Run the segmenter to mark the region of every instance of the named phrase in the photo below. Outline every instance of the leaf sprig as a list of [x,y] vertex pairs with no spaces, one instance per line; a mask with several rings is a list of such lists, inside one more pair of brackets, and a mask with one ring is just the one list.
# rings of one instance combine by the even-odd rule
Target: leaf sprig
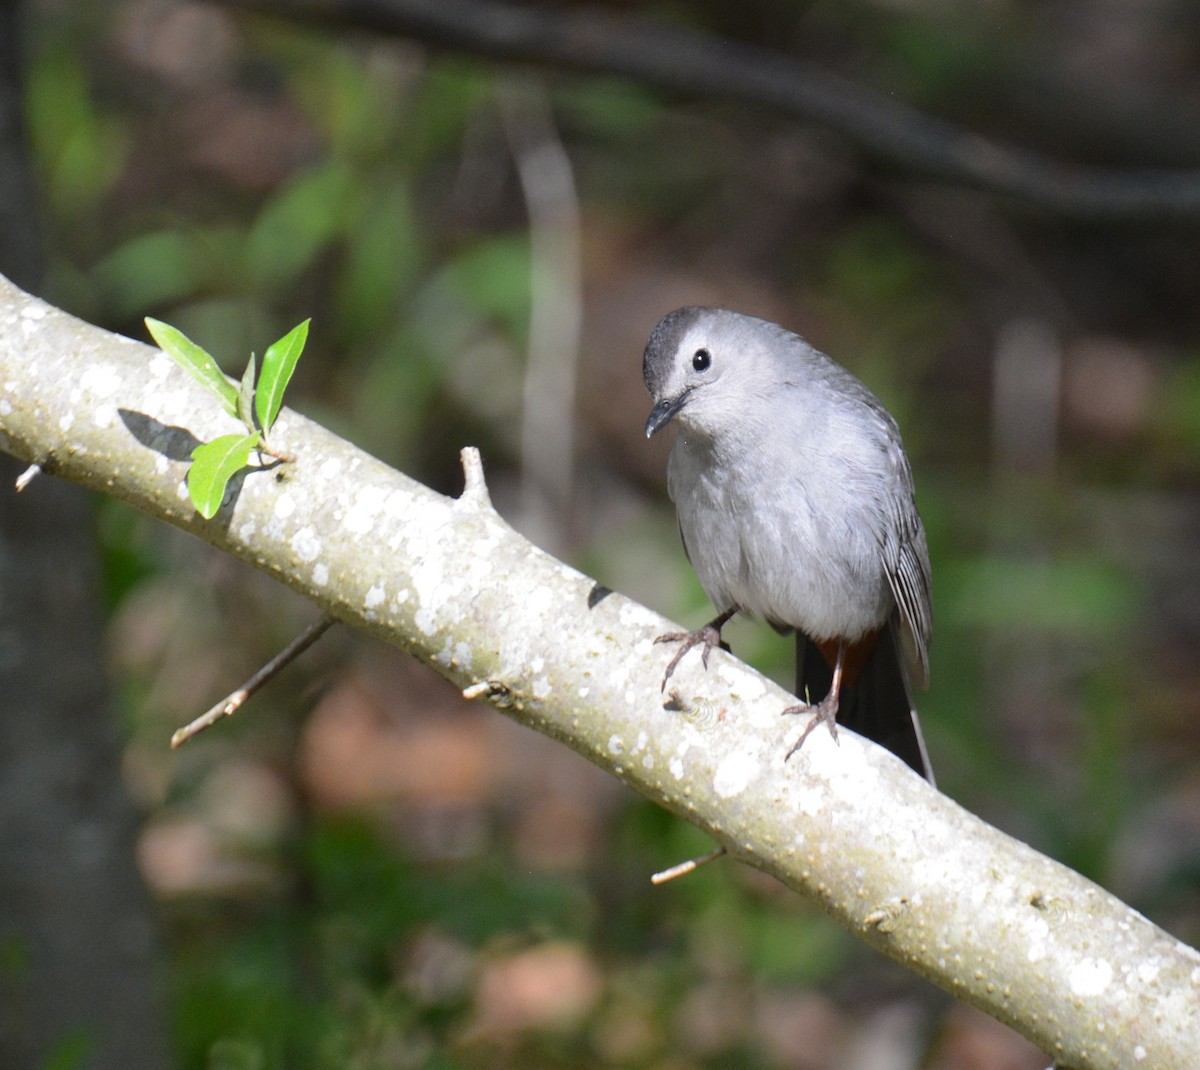
[[222,435],[195,448],[187,477],[189,495],[198,512],[210,520],[220,508],[230,479],[249,464],[251,454],[256,451],[284,461],[291,459],[270,446],[268,436],[281,410],[284,394],[306,343],[310,320],[305,320],[268,348],[263,358],[261,373],[256,373],[256,357],[252,354],[239,386],[225,376],[211,355],[176,328],[152,318],[145,318],[146,326],[157,345],[217,398],[226,412],[244,425],[245,433]]

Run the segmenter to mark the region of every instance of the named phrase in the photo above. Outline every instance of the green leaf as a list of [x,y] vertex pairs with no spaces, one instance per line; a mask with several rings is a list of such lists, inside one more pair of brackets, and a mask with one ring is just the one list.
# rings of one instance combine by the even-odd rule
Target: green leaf
[[269,347],[264,356],[262,371],[255,397],[255,402],[259,423],[264,432],[269,432],[281,408],[284,393],[305,345],[311,320],[306,319],[278,341]]
[[485,239],[474,244],[456,258],[447,268],[450,281],[463,298],[482,316],[498,319],[519,338],[527,331],[531,280],[531,256],[527,238],[506,236]]
[[237,417],[237,406],[238,390],[224,375],[212,357],[202,348],[194,343],[176,328],[147,316],[145,323],[151,335],[160,348],[186,370],[200,383],[216,395],[230,414]]
[[26,123],[40,168],[41,183],[55,209],[65,220],[90,219],[126,169],[131,138],[124,122],[114,118],[114,110],[97,104],[100,98],[91,80],[89,58],[77,47],[68,44],[64,43],[31,53],[26,82]]
[[427,271],[427,255],[421,236],[417,215],[407,184],[407,173],[398,169],[382,170],[362,192],[354,206],[347,228],[336,280],[336,297],[339,313],[352,330],[351,338],[370,345],[395,322],[397,306]]
[[356,179],[349,165],[340,161],[332,161],[294,176],[286,187],[273,194],[246,235],[243,251],[245,267],[251,285],[268,294],[285,294],[301,274],[312,268],[329,246],[337,240],[345,225],[346,207],[353,199]]
[[232,434],[219,437],[193,450],[193,462],[187,477],[189,494],[200,515],[210,520],[220,508],[228,482],[232,476],[246,466],[251,452],[260,440],[260,432],[247,435]]
[[138,236],[118,246],[91,267],[88,274],[99,287],[99,301],[117,322],[142,312],[147,308],[176,304],[197,291],[203,282],[203,235],[195,230],[163,229]]
[[254,405],[256,366],[256,359],[252,352],[240,385],[237,401],[237,414],[244,424],[249,432],[255,431],[254,414]]

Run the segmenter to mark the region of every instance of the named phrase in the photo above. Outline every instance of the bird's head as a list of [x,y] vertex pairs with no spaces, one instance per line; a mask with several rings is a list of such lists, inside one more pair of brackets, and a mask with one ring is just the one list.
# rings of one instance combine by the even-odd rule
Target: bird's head
[[769,349],[788,333],[770,323],[723,309],[689,306],[668,313],[654,329],[643,356],[643,376],[654,405],[644,429],[648,438],[675,419],[686,428],[705,437],[716,438],[743,425],[754,398],[770,393],[779,378],[776,360]]

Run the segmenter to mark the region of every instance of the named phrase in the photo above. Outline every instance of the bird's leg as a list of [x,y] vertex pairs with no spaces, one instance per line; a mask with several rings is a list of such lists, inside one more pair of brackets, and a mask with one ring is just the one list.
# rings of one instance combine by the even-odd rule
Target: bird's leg
[[839,640],[836,657],[829,691],[823,700],[815,706],[804,703],[787,707],[783,712],[788,714],[797,713],[812,713],[813,717],[800,736],[790,749],[785,757],[785,762],[799,750],[812,731],[820,724],[827,725],[833,739],[837,742],[837,727],[836,720],[847,645],[844,640]]
[[681,644],[666,668],[660,690],[665,690],[666,684],[683,656],[696,645],[703,645],[702,664],[707,668],[710,653],[715,646],[728,651],[730,647],[721,640],[721,630],[736,612],[736,608],[731,608],[721,614],[698,630],[687,632],[674,632],[661,635],[655,639],[655,643],[677,642]]

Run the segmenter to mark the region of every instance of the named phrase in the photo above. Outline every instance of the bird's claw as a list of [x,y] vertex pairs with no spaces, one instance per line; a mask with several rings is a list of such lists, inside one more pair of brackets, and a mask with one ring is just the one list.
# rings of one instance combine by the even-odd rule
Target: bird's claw
[[702,664],[707,670],[710,653],[715,646],[728,651],[728,646],[721,639],[720,628],[710,623],[697,630],[688,632],[671,632],[656,637],[654,643],[680,642],[680,646],[668,664],[663,677],[660,691],[665,691],[666,686],[683,656],[695,646],[703,645]]
[[808,713],[812,714],[812,718],[799,737],[785,755],[785,763],[800,749],[810,734],[821,724],[826,725],[834,741],[838,743],[838,734],[836,718],[838,710],[838,702],[835,696],[827,695],[825,699],[815,705],[803,703],[787,707],[781,712],[785,714]]

